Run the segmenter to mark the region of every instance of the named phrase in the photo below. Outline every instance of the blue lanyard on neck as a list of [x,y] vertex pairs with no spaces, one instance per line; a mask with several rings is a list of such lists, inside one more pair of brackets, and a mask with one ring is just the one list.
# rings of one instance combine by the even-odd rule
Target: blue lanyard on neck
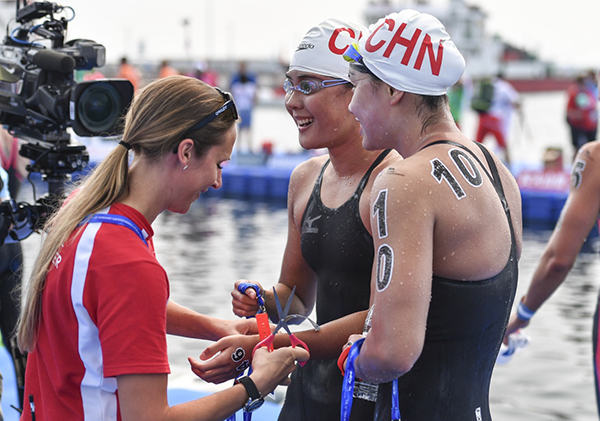
[[[359,354],[362,346],[364,342],[364,338],[355,342],[352,346],[348,355],[342,388],[342,397],[340,419],[342,421],[349,421],[352,405],[355,380],[355,361]],[[398,381],[396,378],[392,383],[392,406],[391,410],[392,420],[400,420]]]
[[132,221],[128,218],[122,215],[112,214],[93,214],[88,218],[83,221],[80,225],[87,223],[109,223],[126,227],[130,229],[137,234],[140,239],[148,246],[146,239],[146,237],[141,229]]

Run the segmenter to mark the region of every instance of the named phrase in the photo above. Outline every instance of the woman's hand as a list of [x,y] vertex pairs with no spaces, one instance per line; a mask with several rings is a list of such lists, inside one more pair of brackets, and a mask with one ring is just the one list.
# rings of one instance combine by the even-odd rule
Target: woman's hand
[[252,362],[252,353],[254,348],[259,341],[258,335],[232,335],[223,338],[207,347],[200,355],[199,360],[191,357],[188,358],[192,371],[203,380],[214,383],[219,384],[236,377],[247,369]]
[[289,384],[289,374],[295,370],[296,366],[296,361],[301,362],[307,361],[310,357],[309,352],[300,347],[293,348],[291,347],[283,347],[270,352],[265,348],[261,347],[256,351],[253,363],[253,373],[250,375],[263,397],[274,390],[277,385],[284,384]]
[[223,321],[226,325],[226,330],[223,337],[233,335],[253,335],[258,334],[258,326],[255,318],[251,318],[247,319],[240,319],[229,321]]
[[238,290],[240,284],[249,282],[257,285],[260,293],[264,298],[264,288],[258,283],[245,280],[239,280],[234,284],[234,288],[231,293],[233,310],[234,314],[240,317],[252,317],[258,312],[259,308],[257,297],[257,291],[252,288],[247,288],[244,294]]
[[342,348],[342,352],[338,359],[338,367],[343,374],[345,373],[348,355],[352,345],[357,341],[367,337],[364,335],[354,334],[349,336],[348,341],[344,344]]
[[524,321],[518,318],[516,313],[514,313],[511,317],[511,318],[507,327],[503,341],[504,345],[508,345],[508,336],[513,333],[520,329],[527,327],[529,323],[529,321]]

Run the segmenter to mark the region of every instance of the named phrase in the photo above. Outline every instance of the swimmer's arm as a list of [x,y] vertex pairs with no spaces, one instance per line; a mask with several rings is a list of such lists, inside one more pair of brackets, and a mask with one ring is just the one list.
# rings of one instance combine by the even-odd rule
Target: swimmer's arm
[[[317,332],[313,329],[294,332],[295,336],[307,344],[310,349],[311,359],[329,359],[338,358],[347,339],[350,335],[362,333],[368,310],[363,311],[354,313],[321,325]],[[274,346],[278,348],[290,345],[289,337],[286,333],[285,335],[276,335]]]
[[[572,268],[579,252],[587,236],[597,220],[600,210],[600,143],[594,142],[582,147],[574,163],[572,181],[580,181],[579,187],[571,186],[568,199],[564,207],[560,218],[534,274],[528,291],[523,302],[528,308],[534,311],[540,307],[562,283]],[[577,165],[577,159],[586,164],[582,171]]]
[[[359,378],[378,383],[390,381],[408,372],[421,354],[425,336],[426,323],[430,300],[432,269],[434,213],[423,209],[432,209],[418,194],[418,190],[428,191],[420,186],[415,186],[417,190],[392,188],[387,189],[388,199],[385,216],[379,212],[371,213],[371,225],[375,246],[376,257],[373,270],[372,281],[375,285],[373,298],[374,308],[372,319],[372,327],[368,334],[356,363],[356,374]],[[380,192],[386,188],[385,177],[379,176],[370,199],[372,204],[378,203]],[[387,235],[382,237],[379,233],[382,223],[386,223]],[[388,266],[390,276],[385,276],[386,270],[383,266],[386,260],[392,265]],[[380,259],[380,251],[388,249],[387,257]],[[378,263],[382,261],[382,267],[378,268]]]
[[174,335],[192,338],[211,340],[215,341],[225,336],[236,334],[257,334],[257,327],[254,319],[225,320],[209,316],[203,315],[169,300],[167,307],[167,333]]
[[[251,361],[253,349],[260,340],[259,335],[242,335],[226,337],[206,347],[200,356],[200,360],[190,359],[193,372],[206,381],[217,383],[222,383],[239,374],[236,368],[240,363],[232,363],[232,352],[243,349],[243,356]],[[343,347],[350,335],[362,332],[367,311],[362,311],[332,321],[322,325],[318,331],[312,330],[294,332],[298,338],[308,345],[311,359],[338,359]],[[278,349],[290,345],[289,337],[283,330],[275,336],[274,347]]]

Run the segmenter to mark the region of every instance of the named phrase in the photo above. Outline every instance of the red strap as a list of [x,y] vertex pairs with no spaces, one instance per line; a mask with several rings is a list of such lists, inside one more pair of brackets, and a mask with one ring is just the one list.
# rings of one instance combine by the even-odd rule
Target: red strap
[[[267,338],[271,333],[269,321],[267,313],[259,313],[255,316],[256,318],[259,336],[261,341]],[[269,348],[269,351],[273,351],[273,347],[272,344]]]
[[345,375],[344,364],[347,358],[351,348],[351,346],[347,346],[342,352],[339,357],[337,363],[342,375]]

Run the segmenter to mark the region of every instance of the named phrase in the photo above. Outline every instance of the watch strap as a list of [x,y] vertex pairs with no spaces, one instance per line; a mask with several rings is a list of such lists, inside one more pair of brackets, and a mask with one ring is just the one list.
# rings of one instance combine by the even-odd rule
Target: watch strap
[[256,400],[261,399],[263,398],[255,384],[252,379],[248,376],[244,376],[235,380],[236,384],[240,383],[244,386],[251,400]]

